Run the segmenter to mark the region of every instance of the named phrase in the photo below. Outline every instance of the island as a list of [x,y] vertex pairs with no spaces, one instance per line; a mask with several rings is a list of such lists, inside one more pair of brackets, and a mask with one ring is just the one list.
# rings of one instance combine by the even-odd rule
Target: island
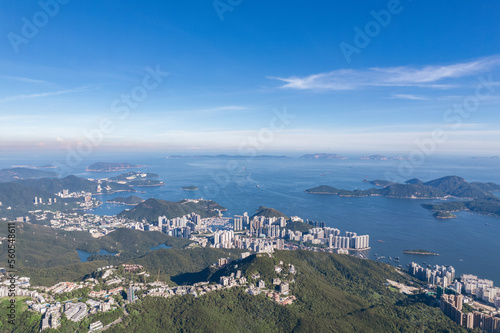
[[[496,197],[493,192],[500,191],[500,185],[490,182],[486,183],[474,182],[468,182],[463,178],[456,176],[446,176],[441,178],[426,182],[423,182],[417,178],[411,179],[402,184],[384,180],[363,181],[382,188],[373,188],[365,190],[350,190],[340,189],[327,185],[323,185],[305,190],[306,193],[335,195],[343,197],[355,197],[382,196],[392,198],[415,199],[439,199],[443,200],[452,199],[460,199],[461,201],[444,202],[429,204],[422,204],[424,208],[442,213],[434,216],[438,218],[452,218],[456,216],[449,214],[443,214],[464,210],[489,215],[500,216],[500,199]],[[462,201],[468,199],[471,201]]]
[[398,156],[396,157],[389,157],[377,154],[376,155],[364,156],[360,157],[361,160],[400,160],[408,160],[408,158]]
[[145,200],[139,197],[135,196],[131,196],[127,197],[119,197],[112,199],[106,201],[109,203],[122,204],[124,205],[135,206],[145,201]]
[[254,156],[244,155],[232,155],[220,154],[218,155],[172,155],[165,157],[168,159],[197,159],[201,158],[220,159],[284,159],[289,158],[288,156],[280,155],[258,155]]
[[182,189],[188,191],[194,191],[198,190],[198,187],[194,186],[183,186]]
[[301,156],[300,158],[303,159],[330,159],[341,160],[345,160],[348,158],[337,154],[327,153],[316,153],[314,154],[306,154]]
[[451,213],[442,211],[437,211],[437,212],[433,214],[433,216],[439,219],[452,219],[457,217],[457,216]]
[[408,254],[424,255],[433,256],[439,256],[439,254],[431,252],[426,250],[421,249],[417,249],[415,250],[403,250],[403,253]]
[[85,168],[87,172],[108,172],[121,171],[132,168],[147,167],[143,165],[138,165],[127,163],[113,163],[101,162],[97,162]]

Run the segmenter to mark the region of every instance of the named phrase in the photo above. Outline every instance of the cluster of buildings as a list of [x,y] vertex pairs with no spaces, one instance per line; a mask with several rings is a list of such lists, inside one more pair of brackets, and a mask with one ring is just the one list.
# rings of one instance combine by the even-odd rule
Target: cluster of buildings
[[[468,329],[473,329],[478,328],[487,333],[500,333],[500,318],[494,316],[498,311],[500,307],[500,289],[494,286],[493,281],[485,279],[479,279],[476,275],[462,274],[459,281],[455,277],[455,269],[451,266],[441,266],[437,265],[432,268],[424,268],[413,262],[409,264],[409,273],[419,279],[427,282],[431,285],[450,290],[455,294],[451,295],[444,294],[441,298],[441,310],[450,318],[458,324]],[[485,312],[475,311],[469,311],[464,308],[463,303],[473,304],[473,308],[480,308]],[[474,302],[474,299],[493,306],[498,310],[489,306]]]
[[463,306],[464,296],[459,294],[457,295],[445,295],[447,294],[441,296],[441,302],[440,306],[445,315],[446,315],[456,323],[468,329],[480,328],[483,332],[490,333],[500,333],[500,318],[477,311],[471,312],[465,312]]
[[34,200],[34,204],[37,205],[43,205],[47,204],[48,205],[52,205],[52,203],[57,203],[57,198],[49,198],[47,202],[48,203],[44,203],[42,198],[35,197]]
[[493,280],[479,279],[477,276],[468,274],[461,274],[461,281],[465,294],[475,296],[477,299],[495,306],[496,308],[500,308],[500,288],[494,286]]
[[[451,266],[443,266],[435,265],[434,268],[425,268],[417,264],[418,263],[411,262],[409,268],[409,273],[413,276],[423,281],[427,281],[430,284],[436,286],[440,286],[444,288],[447,288],[451,286],[455,280],[455,269]],[[452,288],[456,291],[461,292],[461,287],[459,283],[458,284],[454,284]]]

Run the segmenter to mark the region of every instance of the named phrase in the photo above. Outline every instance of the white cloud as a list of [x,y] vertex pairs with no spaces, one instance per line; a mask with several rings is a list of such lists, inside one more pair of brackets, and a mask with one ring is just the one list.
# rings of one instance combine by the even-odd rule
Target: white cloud
[[10,80],[28,83],[41,84],[50,84],[50,82],[43,80],[36,79],[24,77],[16,76],[0,76],[0,78],[8,80]]
[[420,67],[410,66],[389,67],[383,68],[377,67],[360,70],[348,69],[340,69],[324,73],[315,74],[303,77],[292,76],[290,77],[269,77],[286,83],[280,88],[285,88],[303,90],[351,90],[368,86],[403,87],[451,88],[455,85],[439,82],[446,79],[468,77],[489,70],[500,65],[500,56],[485,57],[474,61],[442,66],[429,65]]
[[12,101],[29,99],[40,98],[59,95],[66,94],[81,92],[90,90],[89,89],[89,87],[80,87],[78,88],[70,89],[48,92],[38,93],[34,94],[22,95],[17,95],[6,97],[2,99],[0,99],[0,103],[10,102]]
[[396,94],[391,96],[396,99],[401,99],[418,100],[425,100],[428,98],[411,94]]

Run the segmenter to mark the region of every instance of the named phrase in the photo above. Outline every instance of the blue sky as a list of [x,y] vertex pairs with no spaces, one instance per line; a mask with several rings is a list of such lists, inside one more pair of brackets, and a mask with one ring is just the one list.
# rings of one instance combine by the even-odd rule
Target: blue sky
[[[342,1],[277,1],[271,2],[237,0],[174,2],[43,0],[18,2],[0,1],[0,125],[0,150],[39,149],[63,150],[91,143],[94,150],[126,149],[172,151],[222,150],[236,154],[256,137],[259,151],[389,152],[408,153],[418,148],[418,142],[432,139],[433,132],[440,132],[447,138],[434,142],[439,153],[497,154],[500,137],[500,46],[498,18],[500,7],[498,1]],[[124,107],[123,96],[135,93],[137,98],[124,114],[116,111],[119,106]],[[283,111],[294,116],[276,129],[272,120]],[[163,73],[157,85],[148,75],[154,68]],[[100,126],[103,122],[113,128],[102,131]],[[144,79],[152,88],[145,91]]]

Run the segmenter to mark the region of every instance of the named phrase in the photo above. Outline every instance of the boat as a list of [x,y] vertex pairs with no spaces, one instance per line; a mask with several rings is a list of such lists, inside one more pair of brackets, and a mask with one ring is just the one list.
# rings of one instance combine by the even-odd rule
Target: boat
[[490,226],[490,224],[489,223],[485,223],[486,226]]
[[376,240],[379,242],[384,243],[385,241],[378,239],[380,240]]

